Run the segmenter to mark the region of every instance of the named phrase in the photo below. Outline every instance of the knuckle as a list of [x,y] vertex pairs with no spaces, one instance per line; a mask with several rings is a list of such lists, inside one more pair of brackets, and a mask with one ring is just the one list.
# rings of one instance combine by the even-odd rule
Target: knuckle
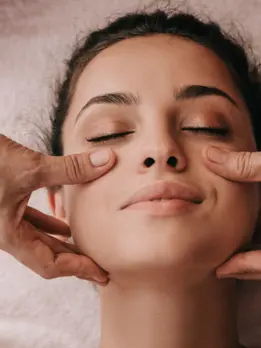
[[49,280],[54,278],[50,273],[46,272],[41,272],[40,276],[44,279]]
[[79,275],[83,275],[86,271],[86,263],[84,262],[83,261],[81,257],[79,264],[77,268],[77,274]]
[[[21,163],[21,156],[16,170],[12,169],[12,173],[15,172],[15,175],[12,175],[13,184],[12,185],[15,189],[16,195],[28,193],[28,191],[32,191],[37,188],[43,177],[41,169],[42,167],[42,154],[33,151],[29,149],[25,148],[22,152],[24,159]],[[15,161],[13,161],[12,166],[14,165]]]
[[44,156],[40,153],[33,153],[31,156],[31,160],[33,171],[30,173],[30,177],[31,189],[34,189],[35,187],[42,186],[44,181],[45,181],[45,177],[46,175],[45,170],[46,164],[45,166]]
[[87,275],[87,274],[91,277],[92,274],[94,273],[91,261],[90,262],[86,261],[85,257],[80,257],[79,262],[79,264],[77,268],[77,276],[86,277]]
[[53,264],[49,264],[51,263],[44,265],[42,270],[41,271],[40,276],[45,279],[51,279],[55,278],[53,270]]
[[64,158],[65,164],[65,168],[67,176],[71,182],[76,182],[74,181],[80,179],[81,174],[83,171],[83,162],[80,156],[75,155],[71,155],[69,156],[65,156]]
[[237,157],[236,166],[236,171],[240,177],[246,178],[250,178],[252,174],[252,153],[250,152],[240,152]]

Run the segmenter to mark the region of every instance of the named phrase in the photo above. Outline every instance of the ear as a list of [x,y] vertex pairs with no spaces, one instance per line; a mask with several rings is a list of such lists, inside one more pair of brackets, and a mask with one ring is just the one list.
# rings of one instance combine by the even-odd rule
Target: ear
[[64,194],[62,189],[60,189],[56,191],[47,190],[47,194],[50,210],[51,208],[52,213],[56,218],[61,220],[67,224],[68,224],[67,217],[66,219],[66,214],[64,206]]

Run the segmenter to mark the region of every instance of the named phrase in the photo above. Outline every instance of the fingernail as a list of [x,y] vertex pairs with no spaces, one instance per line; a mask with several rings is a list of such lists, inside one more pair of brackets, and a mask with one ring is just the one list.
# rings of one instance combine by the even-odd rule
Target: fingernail
[[98,151],[91,154],[90,155],[90,160],[93,166],[97,167],[105,165],[109,161],[110,157],[110,153],[109,150],[105,149]]
[[109,280],[108,279],[108,278],[104,276],[100,275],[96,275],[92,276],[92,277],[95,281],[103,283]]
[[207,151],[207,156],[209,160],[215,163],[224,163],[226,161],[227,157],[227,151],[223,150],[220,149],[220,148],[212,146],[213,147],[208,148]]
[[96,284],[100,286],[106,286],[108,284],[108,280],[105,282],[97,282]]

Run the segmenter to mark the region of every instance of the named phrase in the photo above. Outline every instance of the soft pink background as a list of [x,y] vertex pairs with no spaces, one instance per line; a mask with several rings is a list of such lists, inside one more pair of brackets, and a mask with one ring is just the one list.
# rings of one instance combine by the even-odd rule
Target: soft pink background
[[[141,7],[150,1],[106,0],[0,0],[0,92],[1,120],[0,131],[15,140],[35,150],[46,152],[36,135],[38,131],[37,126],[40,122],[49,130],[48,114],[53,95],[53,84],[57,76],[63,72],[63,59],[67,57],[76,38],[81,37],[91,29],[103,25],[112,14],[119,14],[127,10]],[[72,277],[47,281],[36,275],[3,251],[0,255],[0,348],[94,348],[98,346],[99,336],[99,304],[97,295],[89,283]],[[255,51],[261,55],[261,0],[204,0],[186,1],[197,13],[203,11],[221,22],[229,31],[232,27],[229,22],[234,21],[242,32],[246,31],[246,38],[255,45]],[[261,347],[261,287],[258,282],[247,282],[244,289],[250,294],[242,299],[242,310],[241,321],[243,326],[248,329],[247,334],[242,335],[242,342],[253,348]],[[46,213],[51,214],[48,206],[45,191],[41,189],[32,195],[29,204]],[[172,0],[172,4],[181,3]]]

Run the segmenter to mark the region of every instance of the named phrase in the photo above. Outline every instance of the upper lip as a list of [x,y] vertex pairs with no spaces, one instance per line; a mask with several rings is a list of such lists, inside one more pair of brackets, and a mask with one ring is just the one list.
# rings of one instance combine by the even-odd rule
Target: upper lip
[[130,205],[144,201],[149,201],[157,199],[179,199],[191,202],[197,204],[202,203],[203,199],[202,195],[193,187],[185,185],[180,183],[168,181],[157,181],[148,185],[144,186],[131,196],[120,209],[123,209]]

